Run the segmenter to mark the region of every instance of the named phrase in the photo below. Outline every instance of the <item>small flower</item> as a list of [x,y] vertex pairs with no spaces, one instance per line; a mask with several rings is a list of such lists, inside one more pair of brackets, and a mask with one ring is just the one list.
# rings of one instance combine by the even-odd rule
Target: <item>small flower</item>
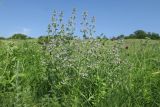
[[83,78],[88,77],[88,73],[84,72],[83,72],[79,74],[81,75],[80,76]]

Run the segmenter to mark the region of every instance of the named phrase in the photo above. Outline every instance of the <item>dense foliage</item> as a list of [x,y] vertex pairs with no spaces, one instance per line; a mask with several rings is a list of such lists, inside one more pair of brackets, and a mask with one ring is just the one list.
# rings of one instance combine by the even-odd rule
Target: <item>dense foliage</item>
[[13,107],[11,106],[20,107],[26,106],[33,107],[49,107],[53,106],[58,107],[62,106],[66,107],[75,106],[94,106],[98,107],[113,106],[128,106],[132,107],[139,106],[151,106],[156,107],[160,106],[160,92],[159,94],[160,86],[160,41],[144,40],[111,41],[106,41],[90,39],[84,40],[67,40],[62,38],[52,39],[53,44],[45,47],[39,45],[36,40],[14,41],[2,41],[4,45],[0,45],[0,101],[1,107]]

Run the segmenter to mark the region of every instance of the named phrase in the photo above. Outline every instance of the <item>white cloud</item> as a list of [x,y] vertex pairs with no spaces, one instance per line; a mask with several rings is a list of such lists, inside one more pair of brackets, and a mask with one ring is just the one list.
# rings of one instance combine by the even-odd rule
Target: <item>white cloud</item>
[[30,34],[31,30],[27,28],[22,28],[22,32],[20,32],[27,35]]
[[24,27],[22,28],[18,28],[17,31],[10,33],[12,34],[21,33],[27,35],[29,35],[31,33],[31,29]]

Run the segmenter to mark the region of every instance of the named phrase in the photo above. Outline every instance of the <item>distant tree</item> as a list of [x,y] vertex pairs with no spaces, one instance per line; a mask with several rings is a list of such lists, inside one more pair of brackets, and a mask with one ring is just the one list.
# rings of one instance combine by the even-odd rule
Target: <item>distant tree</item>
[[138,30],[136,31],[132,34],[131,34],[128,36],[123,37],[126,39],[145,39],[146,37],[150,37],[149,38],[153,35],[150,33],[146,33],[146,32],[142,30]]
[[152,34],[153,33],[149,32],[148,31],[147,36],[151,39]]
[[154,39],[155,40],[160,39],[160,35],[157,33],[151,32],[153,33],[149,32],[147,33],[149,34],[147,34],[150,39]]
[[5,40],[7,38],[3,37],[0,37],[0,40]]
[[123,35],[119,35],[118,37],[117,35],[117,39],[122,39],[126,36]]
[[102,35],[100,35],[102,39],[107,40],[108,40],[107,36],[103,33],[100,34]]
[[134,32],[135,38],[140,39],[145,39],[146,36],[147,38],[147,33],[145,31],[141,30],[138,30]]
[[123,37],[126,39],[136,39],[136,38],[135,34],[131,34],[128,36]]
[[96,39],[99,39],[108,40],[107,36],[103,33],[102,33],[98,36],[96,36]]
[[117,40],[117,39],[114,35],[111,39],[113,42],[113,40]]
[[28,38],[27,35],[19,33],[15,34],[8,39],[16,39],[23,40]]
[[35,39],[33,37],[29,37],[26,39]]
[[107,36],[104,35],[102,38],[102,39],[107,40],[108,40]]

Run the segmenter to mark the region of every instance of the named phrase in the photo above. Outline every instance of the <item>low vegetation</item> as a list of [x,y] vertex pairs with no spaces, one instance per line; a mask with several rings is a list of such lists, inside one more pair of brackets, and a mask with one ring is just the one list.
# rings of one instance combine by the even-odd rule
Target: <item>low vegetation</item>
[[160,86],[160,41],[144,40],[136,40],[114,41],[103,41],[91,39],[87,40],[67,40],[60,38],[62,39],[55,39],[53,45],[45,47],[40,45],[35,41],[31,41],[27,40],[23,41],[9,41],[0,46],[0,103],[2,107],[21,106],[35,106],[39,107],[60,106],[101,106],[99,107],[108,106],[151,106],[155,107],[160,105],[160,92],[159,94]]

